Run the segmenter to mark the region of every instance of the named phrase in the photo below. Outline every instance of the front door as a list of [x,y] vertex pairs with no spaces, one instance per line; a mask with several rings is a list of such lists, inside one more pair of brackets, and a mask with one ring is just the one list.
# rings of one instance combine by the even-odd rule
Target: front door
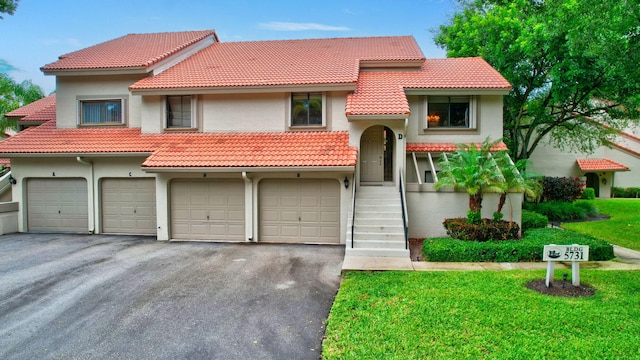
[[373,126],[365,131],[362,136],[360,146],[361,159],[360,163],[361,169],[361,182],[384,182],[384,143],[385,139],[383,126]]

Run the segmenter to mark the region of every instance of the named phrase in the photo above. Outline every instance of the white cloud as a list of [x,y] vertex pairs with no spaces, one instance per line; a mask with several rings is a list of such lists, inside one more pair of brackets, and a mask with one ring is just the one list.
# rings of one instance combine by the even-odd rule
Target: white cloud
[[259,23],[260,27],[264,29],[279,31],[304,31],[308,30],[327,31],[348,31],[352,29],[344,26],[335,26],[313,23],[304,23],[282,22],[269,22],[267,23]]

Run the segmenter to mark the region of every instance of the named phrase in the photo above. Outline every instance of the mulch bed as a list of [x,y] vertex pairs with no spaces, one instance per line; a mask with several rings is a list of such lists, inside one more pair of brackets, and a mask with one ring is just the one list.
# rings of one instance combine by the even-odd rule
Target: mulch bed
[[594,296],[596,289],[586,284],[580,284],[580,286],[573,286],[570,281],[564,282],[560,280],[553,280],[550,287],[546,287],[545,279],[538,280],[533,280],[526,284],[526,287],[534,291],[547,295],[566,297],[585,297]]
[[409,244],[410,256],[412,261],[424,261],[422,254],[422,248],[424,239],[412,238],[409,239]]

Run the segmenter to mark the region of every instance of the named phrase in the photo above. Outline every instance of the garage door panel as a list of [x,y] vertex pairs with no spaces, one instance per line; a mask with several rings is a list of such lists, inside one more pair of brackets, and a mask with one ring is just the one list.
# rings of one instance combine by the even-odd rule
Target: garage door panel
[[265,179],[260,182],[259,189],[259,227],[260,241],[280,242],[316,242],[339,243],[339,183],[332,179]]
[[244,240],[245,227],[244,222],[245,215],[244,206],[244,181],[188,180],[177,180],[171,183],[171,208],[172,238],[179,239],[220,240],[232,240],[239,241]]
[[88,232],[88,207],[87,184],[86,179],[60,178],[58,179],[27,179],[27,206],[28,230],[38,232]]
[[157,233],[156,224],[155,179],[151,178],[109,178],[102,180],[101,185],[102,232],[107,233],[130,234],[145,235],[154,235]]

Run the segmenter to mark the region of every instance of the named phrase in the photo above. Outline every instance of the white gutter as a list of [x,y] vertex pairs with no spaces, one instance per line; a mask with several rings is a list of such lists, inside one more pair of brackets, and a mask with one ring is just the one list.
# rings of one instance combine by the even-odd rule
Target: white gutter
[[95,234],[95,220],[94,222],[95,217],[94,206],[95,202],[94,189],[94,167],[92,162],[85,161],[79,156],[76,157],[77,162],[86,165],[90,167],[90,172],[88,184],[87,188],[88,192],[88,218],[89,228],[88,230],[90,234]]

